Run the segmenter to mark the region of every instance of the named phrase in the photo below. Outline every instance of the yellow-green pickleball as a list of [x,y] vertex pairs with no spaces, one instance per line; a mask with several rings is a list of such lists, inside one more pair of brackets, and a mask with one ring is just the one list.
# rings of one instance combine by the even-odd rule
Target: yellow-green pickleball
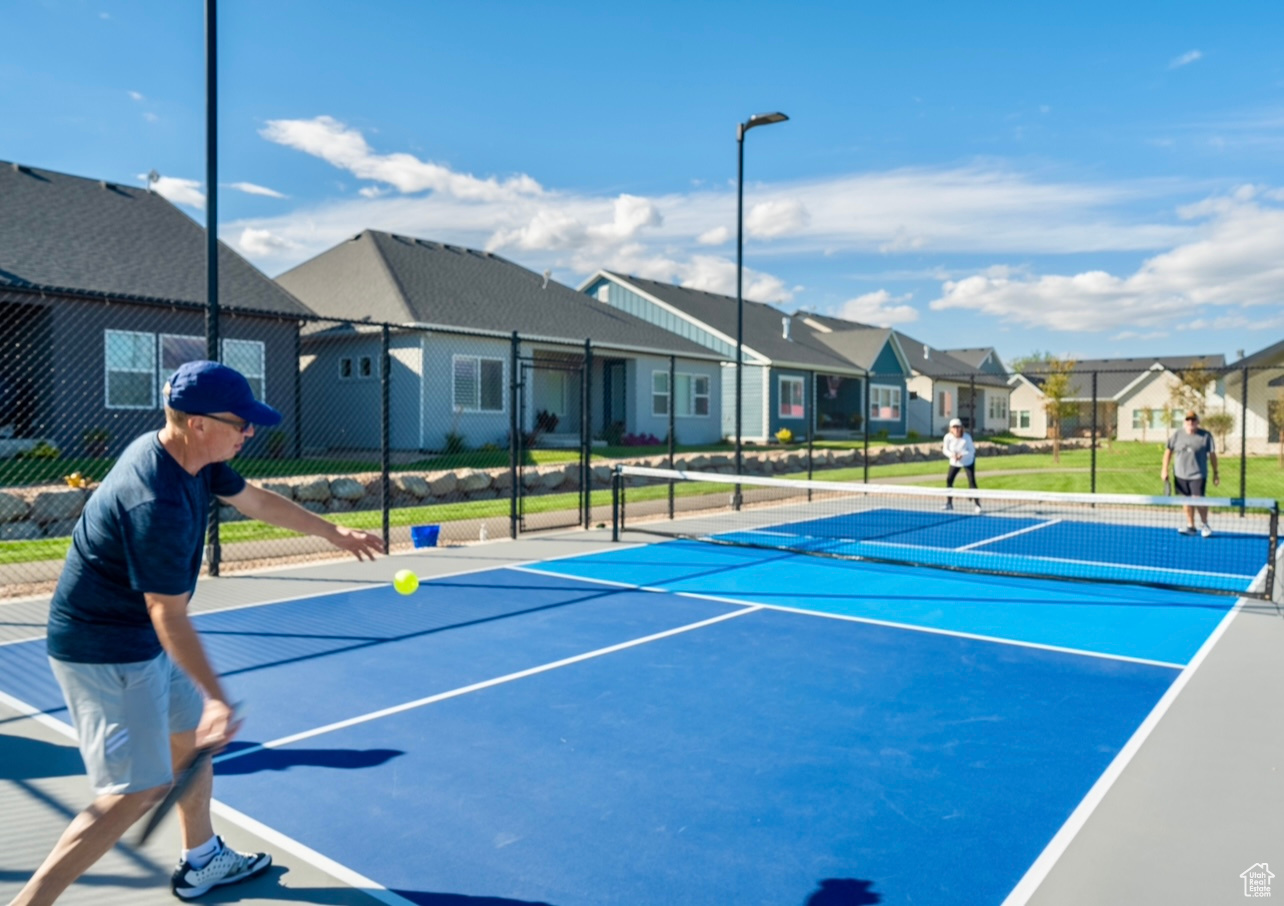
[[396,572],[393,579],[393,584],[396,591],[403,595],[409,595],[415,592],[419,586],[419,579],[415,573],[409,570],[403,569]]

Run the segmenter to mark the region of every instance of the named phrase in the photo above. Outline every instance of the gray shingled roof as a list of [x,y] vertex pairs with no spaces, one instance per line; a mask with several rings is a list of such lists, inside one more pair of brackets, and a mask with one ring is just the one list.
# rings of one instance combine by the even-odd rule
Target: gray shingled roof
[[1280,341],[1248,355],[1225,367],[1229,370],[1245,367],[1270,366],[1278,363],[1279,358],[1284,355],[1284,340]]
[[950,356],[963,362],[971,367],[979,369],[988,357],[995,355],[994,349],[990,347],[981,347],[979,348],[964,348],[943,350]]
[[[744,346],[762,355],[775,364],[853,373],[859,370],[853,363],[821,341],[819,333],[806,326],[802,317],[789,315],[767,304],[744,300]],[[735,298],[627,275],[604,272],[617,281],[657,299],[727,337],[734,344],[737,331],[737,303]],[[790,339],[785,339],[782,318],[790,317]]]
[[[86,293],[117,298],[205,304],[206,290],[206,230],[161,196],[149,191],[0,161],[0,286]],[[230,308],[307,316],[308,309],[230,248],[220,243],[219,266],[219,303]]]
[[[1166,356],[1076,360],[1071,380],[1072,400],[1092,400],[1092,372],[1097,372],[1097,400],[1115,399],[1157,364],[1174,373],[1189,368],[1197,362],[1202,362],[1209,371],[1219,374],[1225,365],[1224,355]],[[1021,369],[1021,374],[1037,387],[1041,387],[1047,375],[1046,370],[1042,371],[1036,367]]]
[[702,358],[722,358],[704,347],[599,302],[564,285],[540,275],[492,253],[372,230],[368,230],[277,277],[278,282],[323,316],[399,324],[420,324],[506,334],[516,330],[525,337],[580,343],[587,338],[602,346]]
[[935,348],[897,330],[896,336],[913,370],[929,378],[994,387],[1008,387],[1006,378],[983,371],[950,353]]

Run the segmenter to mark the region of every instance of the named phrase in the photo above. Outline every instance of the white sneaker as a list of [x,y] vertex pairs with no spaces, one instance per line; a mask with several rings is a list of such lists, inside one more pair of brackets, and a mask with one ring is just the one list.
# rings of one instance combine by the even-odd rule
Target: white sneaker
[[1183,535],[1192,536],[1196,534],[1196,530],[1194,526],[1183,526],[1178,529],[1178,532]]
[[206,865],[198,869],[185,860],[181,861],[171,876],[171,887],[174,894],[183,899],[191,899],[202,895],[217,886],[239,882],[259,875],[271,865],[271,856],[264,853],[239,853],[225,846],[220,836],[218,851]]
[[976,503],[974,509],[975,513],[979,514],[982,512],[982,508],[980,504]]
[[1209,525],[1205,524],[1202,528],[1200,533],[1202,537],[1207,538],[1212,537],[1213,533],[1212,529]]

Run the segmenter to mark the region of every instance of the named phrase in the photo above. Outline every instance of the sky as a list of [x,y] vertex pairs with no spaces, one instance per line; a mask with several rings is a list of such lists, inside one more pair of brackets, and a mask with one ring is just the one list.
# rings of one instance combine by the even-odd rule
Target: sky
[[[1278,2],[945,2],[642,0],[632,3],[397,0],[223,0],[218,5],[218,232],[222,239],[272,277],[368,228],[487,250],[576,288],[600,268],[735,295],[737,124],[758,113],[785,112],[789,120],[745,133],[743,281],[747,298],[898,329],[939,349],[994,347],[1005,361],[1039,352],[1074,358],[1248,354],[1284,339],[1284,5]],[[0,0],[0,160],[143,187],[155,170],[155,188],[202,224],[206,218],[204,6],[196,0]]]

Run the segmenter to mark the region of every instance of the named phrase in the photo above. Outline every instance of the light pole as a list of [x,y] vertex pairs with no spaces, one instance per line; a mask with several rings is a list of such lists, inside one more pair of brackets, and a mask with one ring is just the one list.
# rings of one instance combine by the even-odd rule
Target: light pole
[[[743,344],[744,310],[742,290],[743,264],[743,199],[744,137],[746,132],[755,127],[787,121],[788,117],[779,112],[764,114],[756,114],[737,126],[738,168],[736,301],[737,305],[735,424],[735,460],[736,474],[742,474],[743,373]],[[741,498],[740,486],[736,487],[734,506],[739,509]]]

